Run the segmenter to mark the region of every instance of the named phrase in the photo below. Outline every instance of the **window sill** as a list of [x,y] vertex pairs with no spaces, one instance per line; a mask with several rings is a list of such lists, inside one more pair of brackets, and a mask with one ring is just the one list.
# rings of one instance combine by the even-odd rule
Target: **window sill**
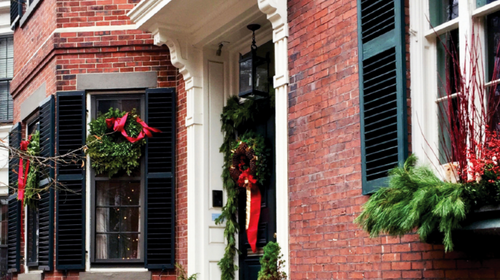
[[138,270],[129,271],[125,269],[118,269],[114,271],[95,271],[95,270],[87,272],[79,272],[79,280],[110,280],[114,279],[129,280],[151,280],[151,272],[147,271],[136,271]]
[[27,273],[19,274],[18,276],[18,280],[42,280],[42,273],[36,272],[34,273]]
[[28,7],[23,15],[20,20],[20,27],[22,28],[28,20],[31,15],[36,9],[42,1],[43,0],[36,0]]

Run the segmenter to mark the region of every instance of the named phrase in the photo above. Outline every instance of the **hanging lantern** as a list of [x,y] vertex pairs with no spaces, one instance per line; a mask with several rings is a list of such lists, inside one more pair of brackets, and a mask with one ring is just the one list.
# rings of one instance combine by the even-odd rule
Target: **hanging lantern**
[[251,24],[246,27],[253,32],[252,39],[251,52],[243,56],[240,53],[240,58],[239,65],[240,63],[239,83],[240,87],[239,92],[239,97],[246,97],[250,95],[267,96],[269,92],[269,58],[268,54],[265,58],[257,56],[257,47],[255,39],[255,31],[260,28],[260,24]]

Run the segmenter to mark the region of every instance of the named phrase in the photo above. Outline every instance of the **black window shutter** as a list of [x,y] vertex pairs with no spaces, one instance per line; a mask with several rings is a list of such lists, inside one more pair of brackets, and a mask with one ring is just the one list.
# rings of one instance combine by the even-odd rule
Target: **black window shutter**
[[387,186],[388,171],[404,161],[408,154],[406,98],[405,40],[405,29],[404,0],[358,0],[358,33],[359,55],[360,101],[363,194],[372,193],[382,186]]
[[146,165],[145,212],[146,216],[145,235],[145,266],[150,269],[174,269],[175,257],[175,165],[176,98],[175,89],[169,88],[160,88],[146,90],[146,122],[149,126],[160,129],[163,133],[155,133],[153,137],[147,139],[146,154]]
[[[52,168],[46,168],[41,171],[39,189],[50,188],[40,193],[41,197],[39,203],[39,239],[38,262],[40,270],[49,271],[53,271],[53,235],[54,213],[54,188],[50,186],[54,177],[54,172],[53,163],[50,163]],[[40,156],[45,157],[53,157],[55,153],[54,143],[55,109],[54,98],[52,95],[40,103],[39,109],[40,143]]]
[[[56,220],[56,269],[60,270],[75,269],[84,269],[85,267],[85,193],[85,167],[81,164],[84,157],[83,151],[81,149],[76,155],[82,158],[79,160],[73,160],[67,164],[58,164],[57,169],[57,180],[58,184],[57,191],[56,211],[57,215]],[[85,143],[86,119],[86,111],[85,92],[81,91],[77,92],[57,92],[57,155],[63,155],[81,148]]]
[[[17,200],[17,192],[13,190],[17,185],[18,178],[17,174],[19,159],[10,154],[9,169],[9,193],[10,195],[8,199],[8,238],[7,242],[8,248],[8,270],[12,272],[19,272],[20,268],[21,250],[20,252],[21,226],[21,202]],[[9,146],[18,149],[20,145],[22,128],[21,124],[17,123],[11,130],[9,134]]]
[[19,20],[22,16],[23,6],[22,7],[23,0],[11,0],[10,3],[10,20],[12,28]]

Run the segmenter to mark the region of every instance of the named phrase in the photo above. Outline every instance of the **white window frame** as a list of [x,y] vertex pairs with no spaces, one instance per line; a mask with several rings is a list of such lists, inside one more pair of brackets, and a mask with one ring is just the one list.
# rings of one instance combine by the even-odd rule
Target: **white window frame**
[[411,104],[412,112],[411,116],[412,128],[412,150],[422,162],[434,167],[439,166],[438,154],[439,146],[438,106],[436,101],[438,96],[438,87],[439,83],[437,72],[437,47],[440,42],[437,37],[447,32],[459,28],[460,66],[469,58],[466,49],[466,43],[471,40],[472,29],[474,24],[474,31],[481,41],[484,68],[487,64],[485,37],[485,26],[484,17],[500,10],[500,0],[476,9],[476,0],[459,0],[459,17],[430,28],[429,0],[410,0],[410,59],[411,81]]

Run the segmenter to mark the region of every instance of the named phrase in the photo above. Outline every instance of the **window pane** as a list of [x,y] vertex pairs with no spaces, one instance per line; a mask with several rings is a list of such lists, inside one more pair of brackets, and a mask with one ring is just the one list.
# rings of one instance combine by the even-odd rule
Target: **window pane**
[[118,259],[120,255],[119,252],[119,234],[96,234],[96,259]]
[[122,100],[122,103],[121,110],[129,112],[133,110],[131,109],[136,109],[136,113],[140,116],[141,116],[140,99],[131,99],[127,100]]
[[496,77],[493,77],[495,65],[496,64],[498,69],[500,66],[500,56],[498,47],[500,42],[500,12],[497,12],[486,17],[487,27],[487,41],[488,51],[487,49],[488,57],[488,81],[495,80],[500,78],[499,72],[500,68],[497,70]]
[[125,234],[97,234],[96,239],[96,258],[101,260],[110,259],[123,260],[140,259],[140,234],[132,233]]
[[96,215],[95,219],[96,223],[96,259],[106,259],[127,260],[140,258],[139,249],[140,240],[141,220],[140,215],[141,211],[140,206],[140,181],[126,180],[122,180],[118,179],[103,181],[96,181]]
[[6,199],[1,199],[0,202],[0,219],[1,217],[0,224],[0,245],[7,245],[8,225],[8,204]]
[[458,4],[459,0],[429,0],[429,9],[431,26],[435,27],[443,23],[458,17],[459,13],[458,8]]
[[497,1],[498,0],[476,0],[476,7],[481,7],[487,4]]
[[139,228],[140,214],[139,208],[121,208],[122,218],[121,223],[121,227],[120,231],[129,232],[133,231],[134,232],[139,232]]
[[132,205],[140,205],[140,181],[130,181],[110,180],[108,181],[97,181],[96,186],[97,206],[109,206]]
[[27,231],[28,235],[28,262],[38,262],[38,247],[39,225],[39,217],[38,206],[35,205],[34,207],[28,207],[28,227]]
[[101,233],[108,232],[120,232],[120,223],[121,217],[120,208],[96,208],[96,231]]
[[[445,98],[449,95],[458,92],[460,77],[459,69],[457,63],[459,56],[459,43],[458,28],[444,35],[440,36],[437,42],[438,96],[438,98]],[[447,163],[452,158],[451,151],[451,141],[449,133],[450,129],[451,129],[448,116],[450,110],[455,111],[456,107],[456,103],[454,98],[451,104],[446,99],[438,102],[438,148],[438,156],[441,164]]]
[[140,116],[141,114],[141,100],[137,98],[138,99],[133,99],[111,100],[105,100],[107,99],[98,100],[98,112],[101,113],[105,113],[109,111],[109,108],[117,108],[121,110],[121,111],[125,111],[129,112],[133,110],[131,109],[136,109],[137,114]]
[[438,90],[438,97],[443,97],[447,96],[447,90],[452,90],[451,93],[456,93],[458,89],[458,82],[457,78],[459,74],[458,60],[459,58],[459,43],[458,28],[448,33],[440,36],[437,42],[437,50]]
[[0,121],[3,121],[12,120],[12,116],[13,114],[12,110],[13,106],[12,98],[9,92],[9,82],[7,81],[2,81],[4,82],[0,82]]
[[109,111],[109,108],[117,108],[118,106],[118,101],[116,100],[100,100],[96,103],[98,103],[98,116],[100,112],[100,114],[103,114]]
[[120,245],[120,258],[128,260],[133,259],[138,259],[140,258],[139,249],[139,234],[121,234],[119,239]]

